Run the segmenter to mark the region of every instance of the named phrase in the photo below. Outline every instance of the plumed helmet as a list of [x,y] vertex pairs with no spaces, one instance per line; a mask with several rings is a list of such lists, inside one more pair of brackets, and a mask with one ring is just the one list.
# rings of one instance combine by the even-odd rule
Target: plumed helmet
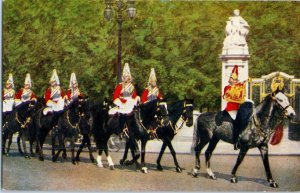
[[131,81],[132,79],[132,77],[130,71],[129,64],[127,63],[125,63],[122,75],[122,81],[124,81],[124,77],[127,76],[131,77],[130,78]]
[[69,84],[69,88],[73,88],[74,83],[75,84],[78,84],[75,73],[73,72],[71,75]]
[[152,81],[157,81],[157,80],[154,68],[151,68],[151,70],[148,83],[150,83]]
[[235,80],[238,80],[238,66],[236,65],[234,65],[234,69],[233,67],[231,75],[230,77]]
[[58,77],[56,69],[54,69],[51,77],[49,82],[51,83],[52,82],[56,82],[58,86],[59,85],[60,85],[59,77]]
[[27,73],[25,79],[24,84],[26,85],[27,83],[30,87],[31,89],[32,85],[32,82],[31,77],[29,73]]
[[9,76],[7,81],[6,82],[7,84],[11,84],[12,86],[12,88],[14,88],[14,84],[13,77],[12,73],[9,73]]

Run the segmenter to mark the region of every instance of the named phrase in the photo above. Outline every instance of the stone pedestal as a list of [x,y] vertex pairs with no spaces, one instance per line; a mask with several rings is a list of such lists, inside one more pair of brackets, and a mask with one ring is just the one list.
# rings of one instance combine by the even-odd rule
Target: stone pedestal
[[[234,10],[234,15],[228,19],[227,24],[225,30],[226,36],[223,42],[223,46],[222,53],[220,56],[222,63],[222,83],[221,92],[223,96],[224,87],[229,84],[228,82],[232,72],[234,65],[238,65],[238,78],[239,82],[243,82],[243,81],[248,79],[248,61],[250,57],[248,47],[246,40],[246,37],[249,31],[250,26],[248,24],[240,15],[240,10]],[[226,101],[221,97],[222,102],[221,107],[221,111],[226,107]],[[248,95],[248,84],[246,84],[246,98]]]
[[[222,55],[220,55],[220,59],[222,60],[222,83],[221,92],[223,96],[224,87],[228,85],[228,81],[230,77],[234,65],[238,65],[238,78],[240,82],[241,82],[248,79],[248,61],[250,57],[248,53],[248,48],[247,50],[239,49],[231,50],[227,49],[223,49]],[[222,103],[221,108],[221,110],[224,110],[227,102],[222,98],[221,99]],[[248,96],[248,83],[246,86],[246,96]]]

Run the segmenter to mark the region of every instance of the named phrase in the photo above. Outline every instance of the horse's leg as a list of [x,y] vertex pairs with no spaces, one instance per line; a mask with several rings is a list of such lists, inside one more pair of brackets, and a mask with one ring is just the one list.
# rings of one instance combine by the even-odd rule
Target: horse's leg
[[71,143],[70,146],[71,144],[71,149],[72,163],[73,164],[75,165],[76,164],[75,159],[75,140],[73,136],[71,139]]
[[130,144],[129,140],[127,140],[125,146],[124,155],[123,153],[123,158],[119,161],[120,165],[131,165],[129,163],[125,162],[127,158],[129,147],[130,146],[129,142]]
[[31,157],[35,157],[35,155],[33,151],[33,146],[34,140],[32,139],[30,139],[30,153]]
[[130,164],[136,163],[135,164],[137,169],[140,169],[140,165],[138,161],[138,160],[140,156],[139,148],[138,147],[137,142],[132,136],[132,140],[130,142],[130,146],[129,146],[131,151],[132,157],[133,158],[130,162],[129,160]]
[[22,139],[22,144],[24,152],[25,159],[29,159],[30,157],[29,158],[26,146],[26,138],[25,133],[22,133],[21,137]]
[[86,138],[87,136],[87,145],[89,152],[90,159],[93,164],[95,161],[95,159],[92,152],[91,143],[90,138],[87,134]]
[[145,160],[146,146],[147,140],[143,140],[145,139],[141,140],[141,169],[143,173],[148,173],[147,168],[145,164]]
[[249,148],[247,147],[242,147],[240,150],[236,163],[233,169],[232,170],[231,175],[232,173],[231,182],[233,183],[237,183],[238,181],[236,175],[237,170],[239,166],[243,160]]
[[100,142],[98,145],[98,149],[97,162],[97,166],[101,168],[103,168],[102,157],[103,148],[103,144]]
[[59,147],[57,153],[52,157],[52,161],[55,162],[56,162],[60,154],[64,147],[64,143],[63,134],[58,134],[59,143]]
[[2,155],[5,155],[5,149],[6,141],[8,137],[7,131],[6,133],[5,130],[2,134]]
[[260,151],[264,166],[266,174],[267,179],[270,184],[270,187],[277,188],[279,187],[275,180],[273,180],[270,168],[268,154],[268,144],[263,144],[262,146],[258,147]]
[[157,169],[161,171],[163,170],[163,169],[160,163],[162,157],[165,150],[167,146],[167,145],[164,141],[161,148],[161,150],[157,159]]
[[207,170],[206,168],[208,174],[211,179],[216,179],[215,175],[211,169],[210,158],[211,160],[212,153],[214,150],[216,146],[220,139],[218,138],[217,138],[214,134],[209,142],[209,144],[207,150],[205,152],[206,162],[206,166]]
[[176,153],[170,140],[168,139],[167,138],[166,143],[167,145],[170,150],[171,153],[173,157],[174,163],[176,167],[176,171],[180,173],[182,172],[182,170],[178,163],[176,156]]
[[77,162],[81,161],[80,160],[79,156],[82,151],[83,148],[86,142],[85,135],[84,135],[78,150],[76,154],[75,161]]
[[17,139],[18,150],[21,155],[23,155],[23,152],[21,146],[21,141],[20,143],[21,137],[21,133],[19,132]]
[[192,175],[195,177],[199,176],[198,175],[198,173],[201,167],[200,160],[200,155],[201,151],[203,148],[208,142],[209,141],[205,141],[201,140],[199,144],[196,145],[194,149],[195,153],[195,158],[196,158],[195,162],[195,166],[192,171]]
[[109,166],[111,170],[114,170],[114,164],[111,157],[108,152],[108,147],[106,142],[105,146],[104,151],[106,155],[108,163],[109,163]]
[[6,153],[6,156],[9,156],[10,147],[12,143],[12,139],[13,135],[12,133],[9,133],[8,138],[9,141],[8,142]]
[[52,146],[52,157],[56,156],[55,155],[55,150],[56,146],[55,141],[56,135],[53,133],[51,140]]

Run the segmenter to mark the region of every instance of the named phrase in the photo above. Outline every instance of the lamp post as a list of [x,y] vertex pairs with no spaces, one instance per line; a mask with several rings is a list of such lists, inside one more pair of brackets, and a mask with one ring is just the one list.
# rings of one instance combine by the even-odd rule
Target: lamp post
[[122,81],[121,80],[121,73],[122,53],[122,43],[121,45],[122,37],[122,24],[123,20],[122,13],[127,8],[128,17],[131,19],[133,19],[135,17],[136,13],[136,9],[134,6],[135,0],[126,0],[128,1],[120,0],[105,0],[106,7],[104,11],[104,16],[108,21],[112,18],[113,10],[113,5],[116,5],[117,18],[118,28],[118,55],[117,70],[117,74],[118,82]]

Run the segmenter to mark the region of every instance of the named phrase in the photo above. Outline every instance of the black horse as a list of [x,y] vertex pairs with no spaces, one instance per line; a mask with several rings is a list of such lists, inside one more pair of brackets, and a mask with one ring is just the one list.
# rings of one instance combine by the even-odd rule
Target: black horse
[[[153,108],[149,108],[152,104],[146,105],[141,105],[141,117],[143,126],[148,132],[137,133],[139,134],[134,136],[141,141],[141,171],[147,174],[147,167],[145,167],[145,160],[146,144],[148,140],[154,137],[163,141],[163,144],[157,160],[157,170],[163,170],[163,169],[160,163],[161,159],[167,146],[169,148],[173,157],[177,172],[181,172],[182,170],[179,165],[176,157],[176,153],[171,142],[174,137],[184,124],[185,122],[188,127],[193,125],[193,99],[184,99],[171,104],[167,106],[167,111],[163,110],[164,102],[160,103],[160,108],[159,112],[156,112],[162,121],[161,124],[153,125],[153,121],[154,121],[152,117],[154,113]],[[124,163],[127,157],[128,147],[126,147],[123,158],[119,163]],[[166,115],[168,115],[168,119],[166,119]],[[165,114],[168,112],[170,114]]]
[[36,141],[37,145],[36,149],[38,154],[39,154],[39,159],[40,161],[44,161],[43,148],[44,143],[47,136],[52,129],[57,129],[58,125],[58,121],[60,116],[62,116],[64,111],[55,112],[45,115],[43,113],[44,108],[46,107],[44,101],[41,101],[42,104],[39,109],[37,109],[33,116],[33,121],[36,131]]
[[[282,91],[277,91],[267,96],[255,109],[253,102],[246,102],[241,105],[236,118],[236,128],[240,130],[240,144],[241,148],[235,165],[231,173],[232,174],[231,183],[237,183],[236,172],[244,157],[249,149],[257,147],[261,154],[266,173],[267,179],[271,187],[278,187],[278,184],[273,180],[269,164],[268,153],[268,142],[277,125],[281,123],[287,117],[291,117],[295,115],[295,112],[289,103],[288,98],[284,95]],[[211,179],[217,179],[211,169],[210,159],[213,151],[220,139],[228,143],[233,143],[233,127],[231,123],[227,122],[227,125],[221,127],[216,124],[216,113],[207,112],[200,115],[198,118],[194,128],[194,146],[196,161],[196,165],[192,172],[193,176],[196,177],[200,168],[200,160],[199,156],[202,149],[208,142],[209,144],[205,153],[207,172]]]
[[[34,102],[36,101],[27,101],[22,103],[15,107],[13,112],[7,118],[6,116],[6,120],[3,125],[2,136],[2,153],[5,154],[5,148],[6,142],[8,139],[8,143],[6,151],[6,155],[9,156],[10,147],[12,142],[12,138],[14,133],[19,132],[19,134],[22,139],[22,143],[24,151],[24,153],[20,150],[21,155],[25,155],[25,158],[30,158],[30,157],[27,152],[26,147],[26,141],[27,141],[26,137],[30,137],[30,135],[34,129],[32,122],[31,116],[36,103]],[[32,146],[31,145],[31,150],[32,150]],[[20,144],[19,147],[20,149]],[[30,152],[33,153],[32,151]]]
[[[111,135],[115,134],[119,136],[123,133],[126,133],[130,135],[134,133],[133,131],[142,130],[143,129],[139,121],[139,115],[136,108],[134,109],[132,113],[126,116],[126,124],[129,130],[124,132],[124,131],[120,129],[119,122],[119,115],[110,116],[108,113],[110,106],[106,99],[102,104],[96,104],[91,107],[92,123],[92,130],[98,151],[97,162],[98,167],[103,167],[102,160],[102,154],[104,150],[109,164],[110,169],[114,170],[114,164],[110,155],[108,151],[108,141]],[[139,154],[136,142],[135,144],[129,145],[132,151],[136,160],[139,158]]]
[[133,159],[131,160],[126,160],[127,158],[128,151],[130,147],[137,147],[137,141],[135,140],[140,140],[142,141],[141,152],[142,157],[141,158],[142,162],[141,163],[141,171],[145,173],[147,173],[147,169],[145,166],[144,157],[145,159],[145,153],[146,143],[150,138],[154,138],[156,137],[153,132],[155,128],[156,128],[160,125],[164,125],[169,124],[169,120],[167,107],[166,102],[157,100],[152,100],[152,101],[142,104],[139,105],[137,111],[138,109],[139,115],[139,120],[142,125],[144,129],[134,133],[131,136],[126,142],[125,150],[123,156],[123,157],[120,161],[121,166],[122,165],[132,165],[134,162],[139,167],[137,160],[140,157],[135,155],[133,151],[131,151]]
[[[75,141],[78,139],[79,135],[81,129],[80,126],[84,126],[84,127],[88,126],[84,123],[87,123],[90,116],[89,114],[87,98],[86,98],[79,96],[78,98],[73,100],[66,108],[64,112],[63,116],[60,116],[58,121],[58,125],[52,132],[52,161],[55,162],[58,158],[62,150],[66,154],[65,141],[69,141],[71,150],[72,159],[72,163],[76,165],[75,158]],[[55,154],[55,139],[57,136],[59,143],[59,148],[57,152]],[[63,155],[64,158],[66,158],[66,155]],[[93,157],[91,157],[91,158],[93,162]],[[90,154],[91,156],[91,151]]]
[[[35,157],[35,155],[33,151],[33,145],[36,139],[36,130],[35,125],[33,121],[33,119],[35,112],[43,106],[42,100],[44,100],[41,98],[37,98],[37,100],[34,105],[34,107],[30,112],[30,118],[31,116],[30,123],[29,121],[27,128],[26,126],[25,132],[19,132],[17,139],[17,141],[19,153],[23,155],[23,151],[21,147],[21,138],[23,141],[23,136],[21,135],[25,134],[26,140],[28,140],[30,145],[30,155],[31,157]],[[36,145],[36,152],[37,150],[38,149]]]
[[94,157],[92,153],[91,142],[90,136],[91,132],[91,127],[89,123],[90,118],[90,114],[89,105],[85,99],[85,102],[83,104],[79,105],[79,110],[80,116],[78,125],[80,132],[80,133],[82,136],[82,140],[76,155],[75,160],[77,162],[81,161],[80,160],[79,156],[82,151],[83,148],[86,144],[89,151],[90,160],[91,160],[93,164],[95,161]]

